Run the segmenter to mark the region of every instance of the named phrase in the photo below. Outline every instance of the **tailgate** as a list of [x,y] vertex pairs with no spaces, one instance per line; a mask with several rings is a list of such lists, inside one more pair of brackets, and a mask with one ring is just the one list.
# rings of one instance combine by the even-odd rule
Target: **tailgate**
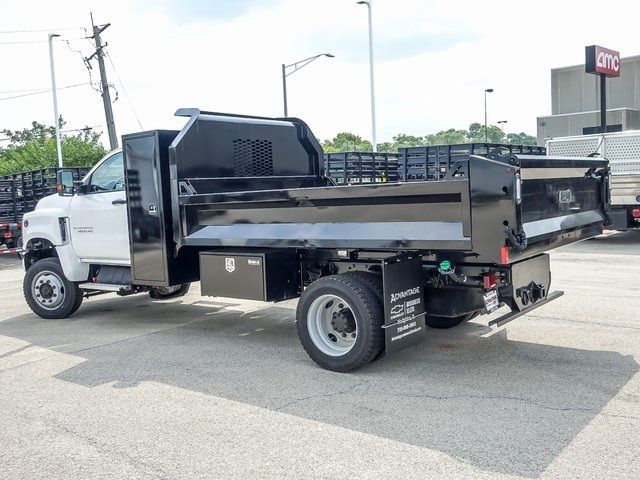
[[512,162],[517,161],[519,165],[520,193],[519,223],[530,244],[587,226],[603,226],[608,222],[606,211],[608,201],[607,182],[607,161],[599,158],[580,158],[525,156],[512,157]]
[[474,156],[469,157],[469,171],[472,225],[472,250],[480,256],[499,264],[513,263],[557,247],[598,235],[604,226],[610,223],[607,212],[609,201],[608,176],[608,162],[600,158],[573,158],[542,156],[513,155],[493,158]]

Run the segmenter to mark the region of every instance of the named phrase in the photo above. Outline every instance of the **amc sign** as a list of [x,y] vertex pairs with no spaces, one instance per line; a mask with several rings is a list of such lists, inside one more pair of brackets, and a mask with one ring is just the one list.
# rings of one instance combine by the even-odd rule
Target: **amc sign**
[[595,45],[586,47],[586,54],[585,69],[586,73],[599,74],[609,77],[620,77],[620,53],[616,51]]

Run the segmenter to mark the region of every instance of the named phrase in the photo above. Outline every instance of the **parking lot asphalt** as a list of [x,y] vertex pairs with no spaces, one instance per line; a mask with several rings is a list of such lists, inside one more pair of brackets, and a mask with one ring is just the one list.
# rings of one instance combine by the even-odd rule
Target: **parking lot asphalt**
[[552,288],[565,290],[565,296],[499,329],[488,328],[486,316],[450,330],[430,330],[427,341],[347,375],[320,370],[306,355],[298,342],[294,324],[295,302],[272,304],[200,296],[196,284],[186,298],[154,302],[146,294],[120,298],[112,294],[90,298],[71,319],[46,321],[33,315],[23,300],[21,288],[23,273],[16,258],[0,257],[0,284],[4,296],[0,312],[0,477],[13,479],[282,478],[448,478],[639,479],[640,471],[640,232],[611,233],[552,253]]

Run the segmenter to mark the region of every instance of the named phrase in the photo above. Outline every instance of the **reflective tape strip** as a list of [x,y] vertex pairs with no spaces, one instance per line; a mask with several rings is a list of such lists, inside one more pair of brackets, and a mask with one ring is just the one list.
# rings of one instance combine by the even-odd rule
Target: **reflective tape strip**
[[520,172],[522,180],[548,179],[559,178],[585,178],[585,173],[589,170],[583,167],[569,168],[558,168],[547,167],[543,168],[522,168]]

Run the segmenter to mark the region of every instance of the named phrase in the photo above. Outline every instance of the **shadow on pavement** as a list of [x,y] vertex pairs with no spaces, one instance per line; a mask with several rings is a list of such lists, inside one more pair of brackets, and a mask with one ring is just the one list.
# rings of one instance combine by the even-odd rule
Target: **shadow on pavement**
[[[447,331],[433,331],[426,342],[348,375],[321,370],[307,358],[296,337],[293,309],[272,307],[246,314],[231,310],[232,305],[209,302],[204,306],[149,302],[145,299],[130,297],[88,303],[70,320],[43,321],[26,314],[0,322],[0,334],[21,339],[30,343],[86,358],[84,362],[55,376],[60,379],[89,387],[115,381],[119,388],[135,387],[138,382],[153,381],[216,396],[439,451],[485,470],[536,478],[639,370],[634,358],[614,352],[582,350],[508,340],[504,331],[482,339],[487,327],[472,323]],[[164,330],[114,340],[111,333],[156,324],[163,324]],[[99,316],[113,309],[117,314]]]
[[562,248],[557,251],[568,252],[573,251],[577,253],[604,254],[640,255],[640,230],[629,230],[627,231],[610,232],[601,236]]

